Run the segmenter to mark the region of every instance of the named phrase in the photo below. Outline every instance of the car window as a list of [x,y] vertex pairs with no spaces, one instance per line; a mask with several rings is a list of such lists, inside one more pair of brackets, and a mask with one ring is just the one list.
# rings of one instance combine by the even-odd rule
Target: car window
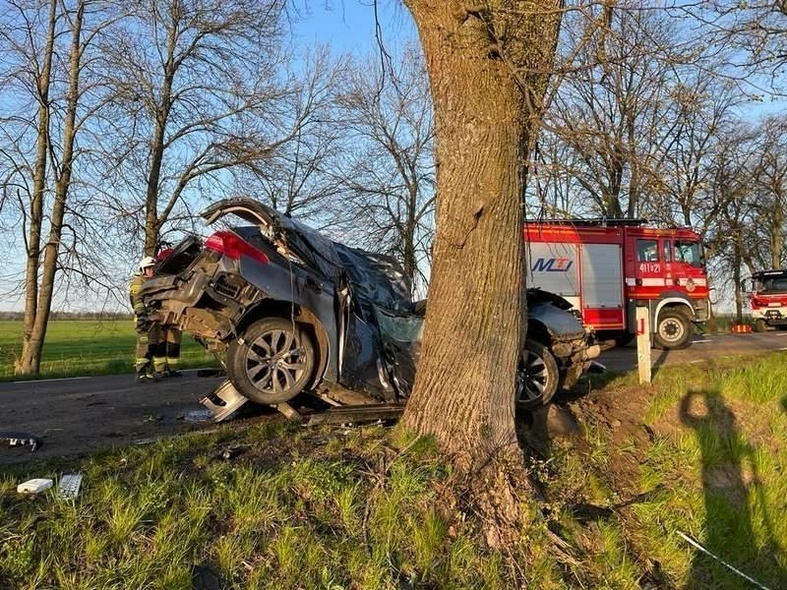
[[671,251],[672,247],[672,242],[668,240],[664,240],[663,245],[663,249],[662,247],[664,261],[668,263],[672,261],[672,255]]
[[391,314],[378,306],[373,306],[381,332],[389,338],[403,343],[412,342],[421,342],[423,333],[424,318],[420,316]]
[[787,292],[787,277],[775,277],[771,278],[763,279],[760,286],[758,290],[761,292]]

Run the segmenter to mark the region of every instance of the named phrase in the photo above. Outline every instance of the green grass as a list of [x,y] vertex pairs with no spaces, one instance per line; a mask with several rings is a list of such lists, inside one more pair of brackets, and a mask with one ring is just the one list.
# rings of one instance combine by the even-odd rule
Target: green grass
[[[118,321],[70,320],[50,321],[42,354],[41,377],[59,377],[104,374],[116,374],[127,373],[133,371],[135,341],[136,337],[131,319]],[[19,321],[0,321],[0,381],[14,377],[14,362],[21,350],[23,324]],[[205,352],[204,348],[184,333],[182,344],[181,366],[185,368],[217,366],[213,356]]]
[[[549,497],[557,498],[551,518],[553,528],[558,528],[587,555],[580,577],[586,588],[640,588],[643,574],[667,587],[701,589],[753,587],[718,561],[692,548],[678,533],[688,534],[712,553],[769,588],[782,588],[787,578],[787,525],[782,516],[787,508],[787,414],[787,373],[783,369],[787,354],[775,353],[763,357],[727,358],[703,366],[691,365],[671,367],[669,372],[659,372],[645,395],[649,402],[640,427],[633,425],[631,438],[615,444],[612,429],[585,424],[581,446],[573,442],[557,446],[549,466],[536,472]],[[632,396],[636,386],[615,392],[623,405]]]
[[[15,482],[31,473],[25,467],[0,475],[0,588],[189,588],[192,566],[210,566],[230,588],[397,588],[401,583],[416,588],[506,588],[501,555],[483,548],[470,522],[458,521],[445,503],[449,473],[433,445],[397,449],[385,431],[378,427],[352,431],[327,449],[318,445],[327,433],[280,423],[276,426],[164,441],[148,448],[135,448],[96,457],[79,466],[84,474],[84,490],[75,501],[60,500],[52,490],[30,499],[15,494]],[[245,451],[231,462],[215,458],[226,444],[244,444]],[[38,464],[35,474],[57,477],[59,472]],[[547,583],[554,572],[547,571],[539,579]]]

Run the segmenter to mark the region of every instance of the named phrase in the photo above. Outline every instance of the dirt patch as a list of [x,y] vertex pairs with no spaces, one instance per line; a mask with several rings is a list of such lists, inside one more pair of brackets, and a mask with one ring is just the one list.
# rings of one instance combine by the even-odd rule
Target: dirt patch
[[552,412],[560,417],[561,422],[570,421],[576,425],[576,432],[566,435],[552,426],[557,419],[550,420],[549,435],[556,442],[562,438],[581,452],[590,452],[587,439],[597,436],[603,437],[609,450],[608,461],[610,482],[621,496],[634,495],[642,492],[638,488],[640,465],[644,458],[645,450],[652,444],[655,434],[651,426],[645,423],[644,418],[652,401],[653,389],[648,386],[629,387],[612,383],[579,395],[573,395],[555,404]]

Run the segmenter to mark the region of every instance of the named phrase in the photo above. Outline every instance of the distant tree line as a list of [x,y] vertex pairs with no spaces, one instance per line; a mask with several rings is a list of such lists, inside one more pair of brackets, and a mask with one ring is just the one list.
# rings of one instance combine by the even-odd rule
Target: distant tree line
[[[133,318],[133,314],[119,312],[115,313],[109,312],[80,312],[52,311],[48,320],[53,321],[86,320],[101,322],[110,321],[129,322],[129,327]],[[22,321],[24,318],[24,312],[8,311],[0,311],[0,321]]]

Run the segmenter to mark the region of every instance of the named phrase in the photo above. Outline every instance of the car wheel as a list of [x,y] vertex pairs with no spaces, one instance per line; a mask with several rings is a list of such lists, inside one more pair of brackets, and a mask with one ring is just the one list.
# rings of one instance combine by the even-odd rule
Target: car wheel
[[763,318],[759,318],[755,320],[754,327],[754,331],[759,333],[767,331],[767,325],[764,319]]
[[521,410],[530,410],[548,404],[558,389],[559,373],[557,363],[549,349],[537,342],[527,339],[517,372],[516,393],[516,407]]
[[227,351],[227,375],[237,390],[248,399],[261,404],[276,404],[290,400],[304,389],[311,378],[315,364],[314,346],[310,337],[292,321],[281,318],[266,318],[250,325],[241,336],[230,344]]
[[685,348],[689,343],[693,335],[693,324],[685,314],[678,310],[670,310],[669,309],[660,313],[657,324],[655,339],[655,344],[657,348],[664,349],[678,349]]

